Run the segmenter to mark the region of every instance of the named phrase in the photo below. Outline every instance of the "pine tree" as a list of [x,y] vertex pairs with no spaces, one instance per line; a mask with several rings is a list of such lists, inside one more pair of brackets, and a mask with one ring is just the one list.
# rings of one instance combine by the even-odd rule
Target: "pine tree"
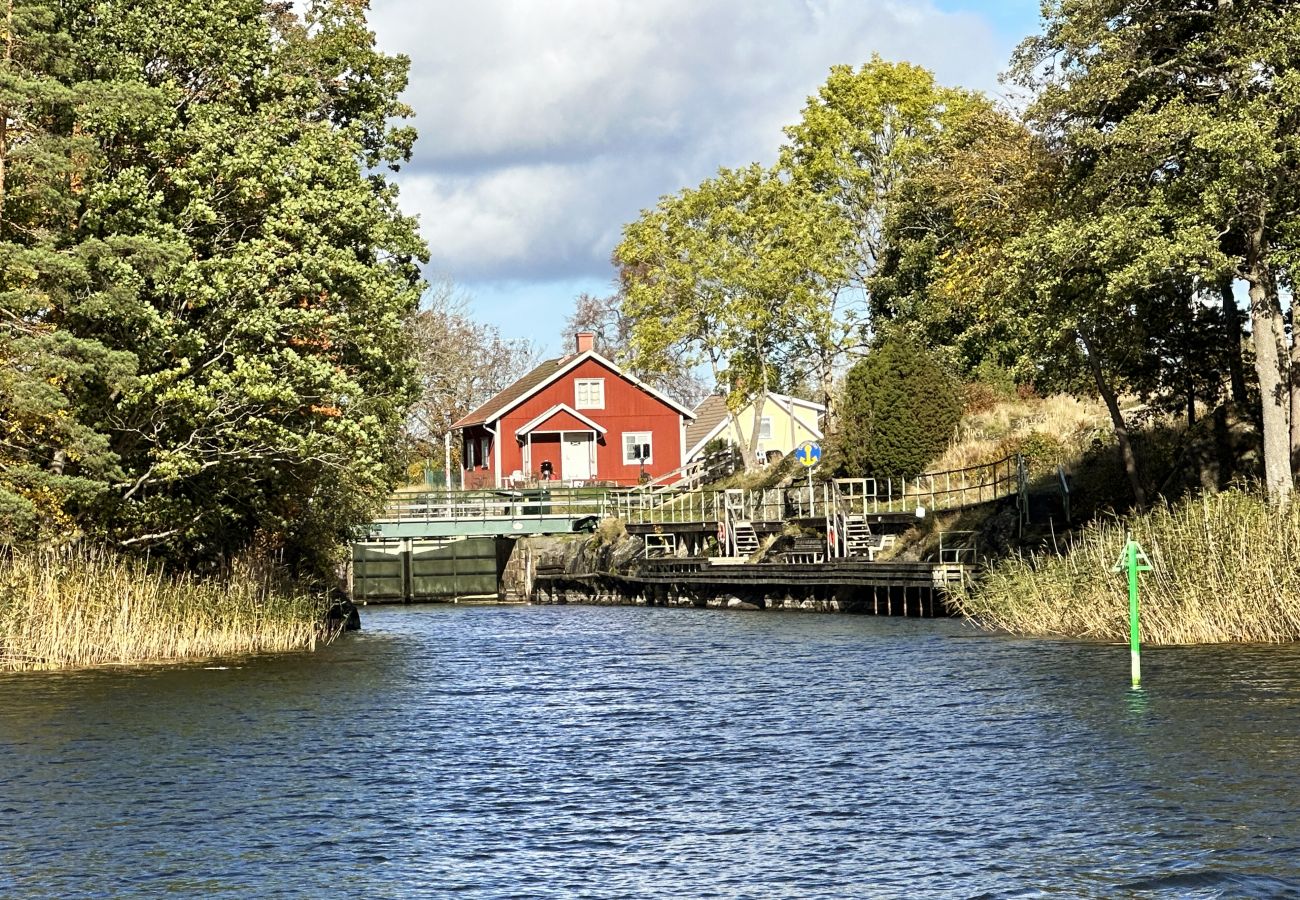
[[135,360],[129,352],[111,350],[93,336],[76,336],[63,327],[63,317],[74,296],[93,303],[98,295],[89,276],[90,258],[71,238],[93,148],[78,127],[78,109],[92,94],[69,69],[70,42],[62,5],[52,0],[3,0],[3,57],[0,61],[0,545],[74,538],[80,510],[107,492],[120,471],[100,423],[109,398],[128,384]]
[[331,0],[310,3],[301,19],[286,6],[254,0],[146,1],[100,6],[74,23],[75,66],[123,101],[86,121],[103,158],[96,187],[84,198],[76,238],[83,247],[100,247],[96,271],[118,287],[100,303],[69,303],[65,325],[73,334],[135,351],[140,375],[103,419],[126,474],[96,510],[100,533],[120,546],[151,549],[189,560],[227,558],[255,541],[309,570],[325,567],[328,555],[385,495],[400,465],[398,435],[416,386],[403,324],[420,295],[416,261],[427,254],[411,219],[401,214],[383,166],[395,167],[408,157],[414,132],[391,124],[410,112],[397,98],[405,85],[406,61],[377,53],[360,3]]

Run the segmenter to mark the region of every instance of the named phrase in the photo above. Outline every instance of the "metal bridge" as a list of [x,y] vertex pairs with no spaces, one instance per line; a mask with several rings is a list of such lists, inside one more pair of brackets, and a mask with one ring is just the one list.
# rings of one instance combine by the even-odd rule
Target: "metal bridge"
[[[1027,487],[1023,460],[1016,455],[989,464],[907,478],[870,478],[844,479],[759,490],[686,490],[660,487],[634,488],[567,487],[468,491],[431,491],[396,494],[366,530],[366,541],[477,537],[513,537],[592,530],[602,518],[618,518],[633,531],[649,526],[678,526],[720,532],[733,556],[739,551],[737,537],[743,530],[741,523],[769,523],[795,520],[824,522],[842,546],[859,523],[868,524],[873,517],[911,515],[920,507],[928,513],[960,509],[1015,496],[1024,507]],[[845,544],[834,556],[853,555]]]
[[479,537],[486,536],[501,537],[566,533],[593,529],[600,519],[609,515],[611,491],[606,488],[556,488],[550,489],[467,491],[433,491],[393,495],[379,516],[367,527],[367,540]]

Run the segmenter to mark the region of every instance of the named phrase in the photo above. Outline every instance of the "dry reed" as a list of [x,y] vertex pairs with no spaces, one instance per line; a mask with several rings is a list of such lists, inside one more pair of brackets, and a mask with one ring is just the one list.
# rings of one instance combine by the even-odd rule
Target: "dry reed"
[[1152,510],[1122,523],[1112,520],[1095,523],[1082,531],[1063,555],[1039,553],[999,562],[983,581],[966,589],[957,599],[962,612],[984,626],[1017,633],[1066,636],[1119,641],[1127,639],[1127,583],[1124,575],[1112,572],[1125,542],[1126,526],[1148,553],[1154,570],[1141,576],[1142,640],[1154,644],[1238,642],[1282,642],[1300,639],[1300,502],[1281,508],[1269,505],[1256,491],[1231,490]]
[[0,562],[0,670],[53,669],[215,657],[309,649],[329,635],[322,628],[324,609],[320,598],[282,589],[266,574],[244,564],[222,579],[204,579],[189,575],[170,575],[139,560],[94,551],[14,554]]

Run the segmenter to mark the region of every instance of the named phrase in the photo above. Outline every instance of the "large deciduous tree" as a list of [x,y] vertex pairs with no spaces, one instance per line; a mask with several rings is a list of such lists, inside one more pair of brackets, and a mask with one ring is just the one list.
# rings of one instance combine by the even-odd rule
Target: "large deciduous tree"
[[1280,289],[1293,278],[1292,225],[1300,211],[1297,180],[1300,151],[1300,6],[1257,0],[1218,0],[1131,2],[1124,0],[1077,0],[1046,5],[1045,33],[1023,44],[1016,64],[1022,80],[1039,90],[1030,118],[1069,146],[1079,178],[1091,183],[1094,197],[1107,186],[1115,218],[1137,211],[1160,223],[1161,236],[1137,252],[1128,271],[1183,270],[1198,276],[1211,291],[1227,276],[1243,279],[1249,286],[1255,364],[1261,391],[1266,488],[1274,500],[1286,500],[1292,495],[1293,401],[1298,387],[1293,359],[1300,349],[1286,334]]
[[[86,429],[22,449],[26,462],[105,485],[75,511],[85,530],[124,547],[149,548],[189,561],[220,560],[256,541],[305,569],[321,569],[329,552],[380,501],[401,466],[399,434],[417,387],[405,324],[420,294],[416,260],[426,255],[412,220],[399,213],[395,187],[384,171],[408,159],[414,133],[401,125],[407,62],[376,52],[361,2],[314,0],[298,15],[288,3],[230,0],[112,4],[75,0],[50,6],[63,41],[57,69],[20,112],[14,78],[3,83],[15,111],[4,119],[24,133],[6,137],[9,215],[25,217],[1,239],[17,264],[7,267],[6,304],[14,304],[0,354],[36,353],[34,340],[44,341],[49,385],[64,396],[34,399],[49,419],[83,423]],[[41,157],[25,181],[23,155]],[[5,416],[22,405],[2,397]],[[11,376],[0,390],[21,395]]]
[[827,284],[841,273],[842,222],[818,196],[775,171],[756,166],[724,171],[697,187],[666,198],[627,227],[614,258],[621,268],[624,311],[632,321],[632,352],[639,365],[654,373],[707,361],[717,385],[725,388],[736,433],[753,435],[746,463],[753,466],[761,404],[757,404],[751,430],[742,428],[737,415],[748,402],[803,376],[805,362],[791,352],[798,334],[825,327]]
[[827,286],[822,327],[808,331],[804,356],[818,361],[825,392],[847,355],[863,347],[871,331],[875,279],[887,250],[886,225],[889,210],[909,174],[934,156],[936,144],[951,118],[981,100],[977,94],[938,86],[931,72],[913,64],[888,62],[875,57],[858,68],[836,65],[816,94],[808,99],[799,122],[786,129],[788,143],[782,150],[782,168],[835,209],[843,226],[843,268]]

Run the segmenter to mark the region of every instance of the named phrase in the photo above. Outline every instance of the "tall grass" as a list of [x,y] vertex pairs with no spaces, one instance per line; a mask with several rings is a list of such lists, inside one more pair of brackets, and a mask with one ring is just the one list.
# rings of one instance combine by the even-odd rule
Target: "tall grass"
[[188,575],[171,576],[141,561],[97,551],[13,554],[0,560],[0,670],[76,668],[101,665],[201,658],[308,649],[329,636],[323,629],[323,599],[281,588],[270,575],[244,564],[220,579],[203,579]]
[[[1300,502],[1281,508],[1269,505],[1257,491],[1228,490],[1134,516],[1126,524],[1149,555],[1154,570],[1142,576],[1142,640],[1149,643],[1282,642],[1300,639]],[[1126,525],[1113,520],[1094,523],[1079,533],[1065,553],[1022,556],[999,562],[982,582],[965,589],[957,598],[960,610],[983,625],[1017,633],[1122,640],[1127,638],[1127,583],[1124,575],[1111,572],[1124,547]]]
[[1039,435],[1050,435],[1066,457],[1078,456],[1094,437],[1109,435],[1113,430],[1106,409],[1100,400],[1058,394],[1043,398],[1003,400],[976,411],[968,411],[963,417],[953,441],[942,456],[927,467],[928,471],[944,471],[985,464],[1023,450],[1024,443]]

